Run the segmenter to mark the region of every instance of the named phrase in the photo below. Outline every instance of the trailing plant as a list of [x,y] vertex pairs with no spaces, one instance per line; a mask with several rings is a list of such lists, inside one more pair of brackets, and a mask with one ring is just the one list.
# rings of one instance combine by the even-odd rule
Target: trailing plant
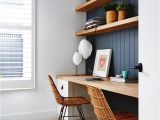
[[112,10],[116,10],[117,4],[118,3],[110,3],[112,4],[107,4],[103,6],[103,10],[107,12],[108,11]]

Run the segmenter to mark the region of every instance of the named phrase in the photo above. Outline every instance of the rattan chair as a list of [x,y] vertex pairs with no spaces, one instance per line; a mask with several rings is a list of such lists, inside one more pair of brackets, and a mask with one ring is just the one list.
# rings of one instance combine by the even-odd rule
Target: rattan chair
[[[62,106],[60,112],[58,120],[63,120],[64,118],[65,117],[80,117],[81,120],[85,120],[84,114],[82,109],[82,105],[85,104],[89,104],[89,101],[83,97],[62,97],[57,89],[57,88],[51,76],[49,75],[48,74],[49,81],[53,92],[56,100],[58,104],[60,104]],[[67,107],[77,107],[77,108],[79,115],[80,116],[65,116],[65,115]]]
[[88,93],[91,99],[91,102],[94,108],[94,111],[96,115],[98,120],[138,120],[138,118],[131,113],[127,112],[114,112],[116,113],[112,112],[112,111],[103,93],[100,89],[90,86],[87,85]]

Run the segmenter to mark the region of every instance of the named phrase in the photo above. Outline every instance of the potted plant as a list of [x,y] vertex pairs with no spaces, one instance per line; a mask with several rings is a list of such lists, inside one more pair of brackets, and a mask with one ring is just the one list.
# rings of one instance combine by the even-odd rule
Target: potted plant
[[110,3],[112,4],[107,4],[103,6],[103,8],[106,12],[106,22],[107,24],[110,23],[114,22],[118,20],[118,14],[116,10],[116,8],[117,4],[115,3]]
[[128,16],[129,4],[125,2],[121,2],[117,3],[116,11],[117,9],[118,12],[118,21],[121,20],[126,19]]

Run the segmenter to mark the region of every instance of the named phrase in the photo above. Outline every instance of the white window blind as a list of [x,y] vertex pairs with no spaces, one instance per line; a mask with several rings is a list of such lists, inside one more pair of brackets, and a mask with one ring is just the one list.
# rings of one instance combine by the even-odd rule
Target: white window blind
[[34,88],[35,84],[34,85],[35,73],[34,61],[35,59],[34,55],[35,51],[35,0],[0,0],[0,88],[1,90],[14,89],[23,89]]
[[23,77],[23,65],[24,67],[23,62],[23,39],[21,34],[5,33],[0,33],[0,57],[1,55],[0,60],[0,77],[3,78],[11,78],[11,79],[19,77]]

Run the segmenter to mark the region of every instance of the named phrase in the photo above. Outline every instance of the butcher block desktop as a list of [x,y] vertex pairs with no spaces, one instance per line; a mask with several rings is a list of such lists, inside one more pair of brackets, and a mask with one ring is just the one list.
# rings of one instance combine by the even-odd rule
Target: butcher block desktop
[[109,81],[111,80],[108,78],[103,78],[103,81],[86,81],[86,78],[90,78],[94,76],[79,75],[81,76],[65,75],[58,75],[57,78],[57,80],[66,80],[66,81],[78,84],[85,85],[90,85],[98,88],[104,90],[112,92],[117,93],[124,95],[129,96],[136,98],[138,98],[138,83],[121,83]]

